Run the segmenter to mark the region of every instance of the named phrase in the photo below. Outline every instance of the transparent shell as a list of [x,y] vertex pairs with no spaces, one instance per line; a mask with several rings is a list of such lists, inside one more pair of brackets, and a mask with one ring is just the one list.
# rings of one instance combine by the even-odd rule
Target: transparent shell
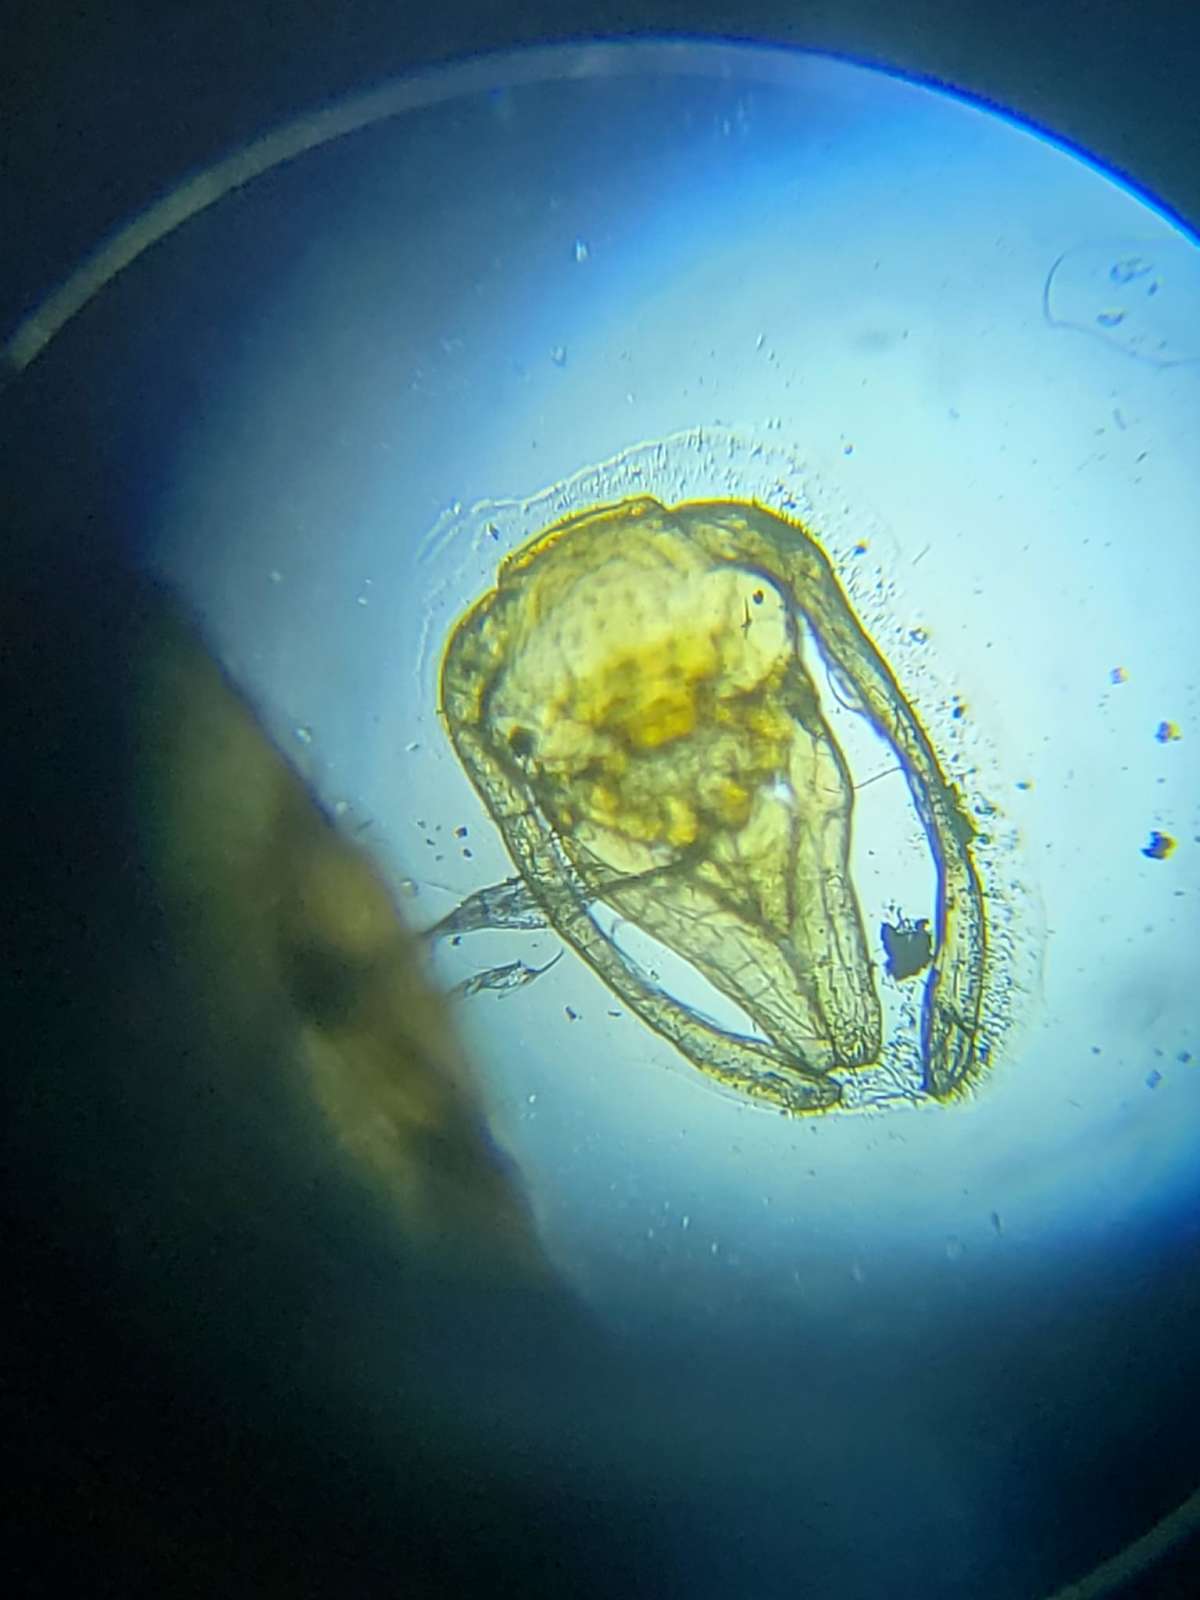
[[[454,748],[499,830],[530,895],[550,923],[625,1004],[699,1068],[728,1087],[795,1111],[825,1110],[842,1100],[837,1074],[875,1064],[883,1047],[881,1010],[849,863],[854,791],[848,765],[823,714],[804,651],[805,622],[841,699],[866,718],[901,766],[933,857],[937,882],[932,959],[925,979],[920,1042],[924,1091],[946,1099],[978,1072],[987,1057],[983,1016],[989,961],[985,899],[972,853],[974,826],[896,678],[856,616],[824,551],[801,523],[753,503],[703,500],[668,507],[641,495],[566,517],[502,560],[494,587],[453,627],[441,668],[441,707]],[[762,1038],[727,1031],[668,993],[602,931],[592,913],[602,903],[680,955],[750,1017]]]

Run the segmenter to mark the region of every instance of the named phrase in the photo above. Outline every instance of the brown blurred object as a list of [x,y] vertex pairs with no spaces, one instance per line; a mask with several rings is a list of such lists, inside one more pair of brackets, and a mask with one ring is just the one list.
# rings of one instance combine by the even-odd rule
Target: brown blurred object
[[180,964],[198,997],[235,1040],[263,1039],[255,1060],[239,1055],[236,1070],[276,1073],[290,1094],[316,1102],[352,1167],[384,1199],[408,1246],[470,1263],[471,1271],[543,1277],[548,1271],[514,1175],[491,1143],[444,1001],[422,978],[417,952],[380,877],[359,849],[337,833],[290,766],[267,740],[252,713],[170,603],[160,597],[148,623],[137,697],[137,813]]
[[[46,368],[5,398],[0,514],[7,579],[0,617],[0,675],[8,721],[2,798],[10,857],[0,1115],[5,1157],[6,1380],[0,1406],[18,1487],[10,1497],[17,1593],[288,1595],[474,1594],[502,1567],[524,1595],[572,1593],[608,1594],[614,1564],[623,1593],[652,1553],[647,1529],[611,1533],[622,1514],[599,1490],[611,1473],[621,1417],[610,1345],[545,1263],[518,1181],[492,1142],[446,1013],[376,872],[320,811],[169,595],[132,570],[101,422],[78,418],[51,356]],[[608,1570],[589,1575],[589,1555],[603,1549]]]

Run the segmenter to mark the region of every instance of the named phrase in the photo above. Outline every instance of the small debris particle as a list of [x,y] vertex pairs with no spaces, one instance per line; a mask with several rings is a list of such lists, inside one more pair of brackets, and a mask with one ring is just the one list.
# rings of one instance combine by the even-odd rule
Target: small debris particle
[[1003,1231],[1002,1220],[999,1213],[993,1210],[990,1214],[990,1219],[993,1230],[999,1236]]
[[1153,829],[1148,844],[1142,848],[1141,853],[1149,859],[1158,860],[1165,860],[1174,852],[1177,842],[1173,837]]
[[1118,666],[1111,669],[1109,675],[1110,682],[1114,684],[1124,684],[1128,679],[1128,672],[1124,667]]
[[467,826],[463,825],[455,828],[454,832],[456,838],[462,839],[468,837],[468,830]]
[[1146,1086],[1151,1090],[1155,1089],[1162,1080],[1162,1073],[1157,1069],[1152,1069],[1147,1075],[1145,1079]]
[[1163,744],[1177,741],[1181,739],[1181,733],[1177,724],[1164,720],[1159,723],[1155,733],[1156,740]]
[[932,945],[928,918],[911,921],[898,917],[895,924],[884,922],[879,929],[886,959],[885,966],[888,976],[899,981],[916,976],[929,965],[932,955]]
[[578,1013],[570,1006],[568,1005],[564,1007],[564,1012],[567,1018],[573,1022],[578,1020]]

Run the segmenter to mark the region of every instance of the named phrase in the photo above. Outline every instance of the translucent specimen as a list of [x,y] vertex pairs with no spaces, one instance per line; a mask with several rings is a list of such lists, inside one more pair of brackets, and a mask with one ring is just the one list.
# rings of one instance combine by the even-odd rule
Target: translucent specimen
[[457,985],[453,993],[464,998],[488,990],[498,992],[502,998],[515,989],[523,987],[545,973],[561,959],[562,951],[541,967],[532,967],[523,961],[519,960],[479,972]]
[[1200,360],[1195,308],[1200,289],[1200,255],[1190,238],[1167,236],[1160,240],[1114,239],[1079,245],[1059,256],[1050,269],[1043,290],[1043,313],[1050,326],[1087,332],[1126,355],[1162,368]]
[[[842,1098],[837,1074],[876,1064],[882,1049],[882,1016],[849,863],[854,791],[848,765],[825,719],[805,655],[807,623],[838,694],[888,743],[905,775],[937,869],[933,954],[922,997],[921,1056],[925,1093],[944,1099],[967,1081],[987,1056],[983,1029],[987,944],[984,897],[972,853],[973,825],[889,667],[859,622],[824,552],[803,525],[750,502],[695,501],[668,508],[644,495],[568,516],[503,559],[495,587],[456,623],[440,671],[442,712],[457,754],[498,827],[521,877],[546,919],[637,1015],[713,1079],[792,1111],[825,1110]],[[603,932],[591,913],[603,903],[691,964],[750,1017],[762,1038],[727,1031],[665,991]]]

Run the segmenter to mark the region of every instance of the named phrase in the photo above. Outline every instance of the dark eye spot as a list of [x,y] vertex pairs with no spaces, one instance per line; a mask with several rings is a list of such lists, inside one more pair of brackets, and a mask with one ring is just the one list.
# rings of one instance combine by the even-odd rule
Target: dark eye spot
[[752,598],[754,605],[761,605],[764,600],[764,593],[762,589],[759,589],[753,592]]
[[518,759],[526,759],[532,754],[534,747],[534,740],[532,732],[527,728],[516,727],[510,733],[508,737],[510,748],[514,756]]

